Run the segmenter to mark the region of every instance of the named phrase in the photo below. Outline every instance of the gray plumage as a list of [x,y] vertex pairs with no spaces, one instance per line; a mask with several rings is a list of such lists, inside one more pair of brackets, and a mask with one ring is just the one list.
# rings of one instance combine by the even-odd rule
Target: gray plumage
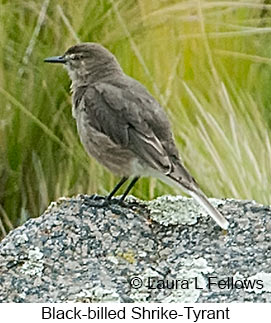
[[154,176],[171,185],[180,187],[198,201],[210,214],[222,228],[227,229],[228,223],[225,219],[209,202],[195,181],[182,164],[172,134],[170,124],[163,109],[142,84],[124,73],[113,54],[97,43],[82,43],[69,48],[63,56],[48,58],[45,62],[63,63],[72,81],[73,116],[76,120],[78,132],[82,143],[89,154],[94,157],[111,171],[126,178],[132,176]]

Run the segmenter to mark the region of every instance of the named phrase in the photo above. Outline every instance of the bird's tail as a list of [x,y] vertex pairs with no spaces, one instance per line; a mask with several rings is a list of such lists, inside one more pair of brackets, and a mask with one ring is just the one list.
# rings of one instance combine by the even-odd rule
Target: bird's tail
[[[229,223],[219,211],[210,203],[205,195],[200,189],[198,185],[191,175],[186,171],[184,167],[180,165],[179,169],[177,169],[177,175],[175,172],[165,175],[165,174],[161,176],[161,172],[158,177],[162,180],[168,184],[176,186],[180,188],[187,193],[197,201],[207,212],[222,229],[227,230]],[[180,174],[182,176],[175,176]]]
[[205,195],[201,192],[199,192],[189,191],[189,193],[208,213],[214,220],[222,229],[227,230],[229,224],[228,222],[220,212],[210,203]]

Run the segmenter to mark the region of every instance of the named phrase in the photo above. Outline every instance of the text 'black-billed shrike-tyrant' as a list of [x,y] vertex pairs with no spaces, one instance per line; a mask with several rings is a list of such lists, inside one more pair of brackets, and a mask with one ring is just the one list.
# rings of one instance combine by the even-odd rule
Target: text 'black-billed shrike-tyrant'
[[110,199],[127,179],[132,176],[132,180],[122,197],[122,201],[140,176],[153,176],[172,186],[177,186],[194,198],[213,218],[221,228],[228,229],[228,222],[217,209],[212,206],[194,179],[185,168],[180,159],[172,134],[170,124],[164,110],[143,85],[123,72],[114,55],[102,46],[96,43],[81,43],[69,48],[64,55],[47,58],[44,62],[64,64],[72,81],[72,114],[76,120],[78,132],[82,143],[88,153],[115,174],[122,176],[121,180],[107,198]]

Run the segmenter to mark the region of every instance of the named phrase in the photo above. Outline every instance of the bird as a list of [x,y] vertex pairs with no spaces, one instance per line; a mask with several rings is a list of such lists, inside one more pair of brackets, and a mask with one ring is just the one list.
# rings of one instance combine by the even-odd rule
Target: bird
[[73,45],[63,55],[45,58],[43,62],[63,64],[66,69],[71,80],[72,104],[72,115],[76,121],[79,137],[87,153],[116,175],[122,178],[107,197],[107,202],[111,199],[123,184],[131,177],[133,178],[120,199],[121,203],[140,177],[152,176],[161,180],[172,187],[179,188],[197,201],[222,229],[227,230],[229,223],[221,213],[212,205],[195,180],[185,167],[179,155],[174,139],[169,120],[164,109],[158,102],[140,82],[124,73],[115,56],[101,44],[93,42],[86,42]]

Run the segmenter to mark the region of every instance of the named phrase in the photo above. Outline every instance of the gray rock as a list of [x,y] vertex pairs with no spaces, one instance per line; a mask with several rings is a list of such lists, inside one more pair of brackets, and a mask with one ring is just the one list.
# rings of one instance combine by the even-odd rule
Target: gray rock
[[253,201],[225,200],[211,200],[230,221],[228,233],[223,231],[190,199],[183,197],[164,196],[150,202],[140,201],[131,196],[123,207],[115,203],[105,206],[101,197],[80,195],[70,199],[63,198],[51,204],[47,211],[38,218],[29,220],[25,224],[11,232],[0,244],[0,302],[233,302],[271,302],[271,207],[257,204]]

